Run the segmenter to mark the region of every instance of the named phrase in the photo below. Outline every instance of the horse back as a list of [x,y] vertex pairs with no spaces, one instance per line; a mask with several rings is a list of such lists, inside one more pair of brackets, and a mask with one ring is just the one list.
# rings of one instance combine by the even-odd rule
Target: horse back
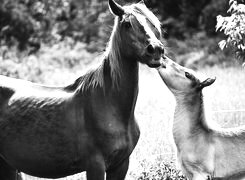
[[9,99],[12,95],[17,94],[20,96],[30,96],[38,98],[38,96],[43,97],[47,96],[48,97],[59,97],[61,98],[71,94],[73,92],[69,91],[69,92],[64,89],[66,88],[60,87],[55,87],[47,86],[25,80],[8,77],[1,75],[0,76],[0,98],[1,102],[0,103]]

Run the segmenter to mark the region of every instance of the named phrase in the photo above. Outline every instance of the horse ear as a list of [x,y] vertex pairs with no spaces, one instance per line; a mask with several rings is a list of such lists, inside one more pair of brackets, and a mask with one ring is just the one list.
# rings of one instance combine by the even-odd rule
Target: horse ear
[[137,3],[144,5],[145,5],[145,4],[144,0],[142,0]]
[[109,7],[110,9],[113,14],[120,17],[121,18],[125,13],[121,5],[117,4],[114,0],[110,0],[108,1]]
[[213,78],[208,78],[202,82],[200,83],[199,88],[199,89],[203,89],[205,87],[209,86],[215,82],[216,78],[217,77]]

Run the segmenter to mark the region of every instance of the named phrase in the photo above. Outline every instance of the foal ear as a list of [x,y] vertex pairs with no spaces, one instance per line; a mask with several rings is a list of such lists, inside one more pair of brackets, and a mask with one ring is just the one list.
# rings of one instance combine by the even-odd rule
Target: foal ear
[[109,7],[110,9],[113,14],[120,17],[121,19],[122,17],[125,13],[124,10],[121,5],[117,4],[114,0],[110,0],[108,1]]
[[215,82],[216,78],[217,77],[213,78],[208,78],[202,82],[200,83],[199,88],[199,89],[203,89],[205,87],[209,86]]

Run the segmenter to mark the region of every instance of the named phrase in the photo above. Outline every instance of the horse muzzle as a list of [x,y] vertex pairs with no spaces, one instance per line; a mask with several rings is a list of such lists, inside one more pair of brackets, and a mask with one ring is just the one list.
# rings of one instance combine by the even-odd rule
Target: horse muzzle
[[147,63],[148,66],[152,68],[156,68],[162,65],[161,61],[162,63],[162,56],[164,56],[164,48],[162,44],[158,45],[154,44],[149,44],[146,48],[146,55],[150,58],[148,59],[152,59]]

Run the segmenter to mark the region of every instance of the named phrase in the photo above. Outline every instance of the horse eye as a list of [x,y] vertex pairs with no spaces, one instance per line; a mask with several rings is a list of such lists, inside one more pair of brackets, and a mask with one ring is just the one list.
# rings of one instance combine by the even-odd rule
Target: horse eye
[[129,29],[131,27],[131,23],[129,21],[125,21],[124,25],[125,27],[125,28]]

